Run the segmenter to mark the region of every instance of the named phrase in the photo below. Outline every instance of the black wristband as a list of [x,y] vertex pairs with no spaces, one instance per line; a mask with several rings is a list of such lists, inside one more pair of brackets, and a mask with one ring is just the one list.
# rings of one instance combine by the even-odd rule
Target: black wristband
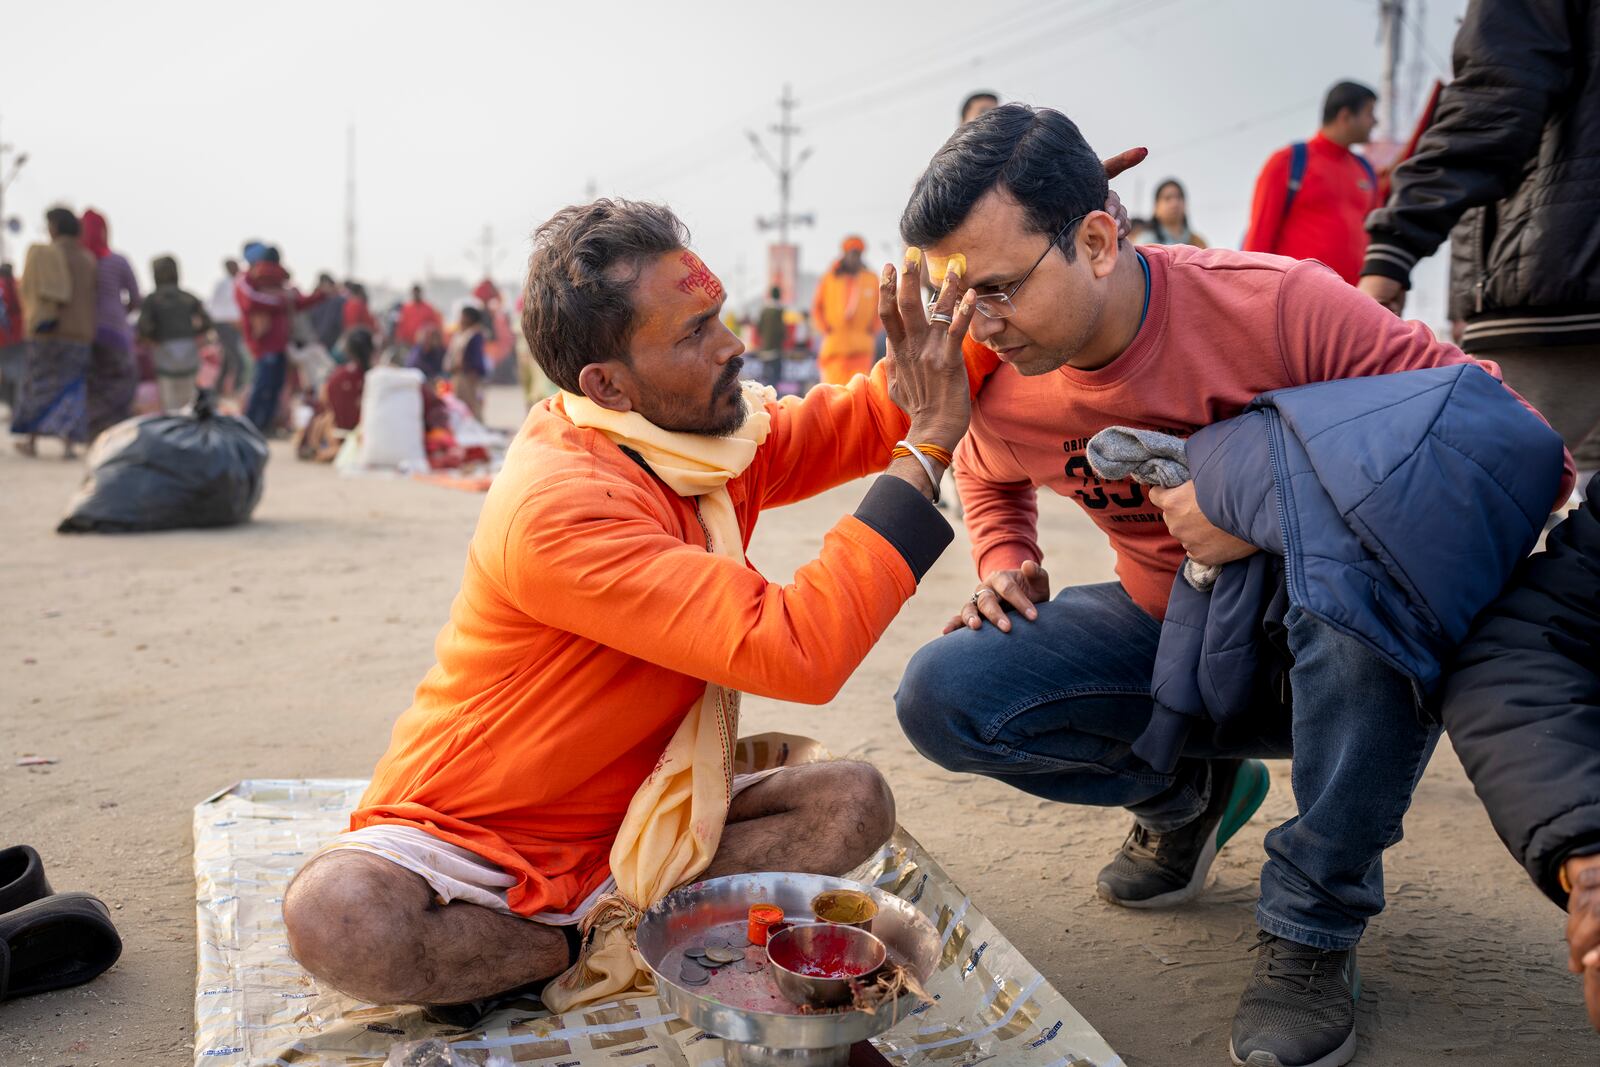
[[880,476],[869,489],[855,512],[855,517],[870,527],[892,545],[906,562],[919,582],[954,538],[953,530],[940,512],[928,499],[902,479],[891,476]]

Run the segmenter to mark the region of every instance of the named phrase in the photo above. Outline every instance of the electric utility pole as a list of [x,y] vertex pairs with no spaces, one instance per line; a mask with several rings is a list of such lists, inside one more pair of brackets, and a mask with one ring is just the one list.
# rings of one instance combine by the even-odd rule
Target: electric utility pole
[[467,257],[479,266],[483,278],[492,278],[493,267],[500,254],[495,245],[495,238],[492,226],[485,224],[481,231],[476,254],[469,249]]
[[776,160],[767,149],[759,135],[753,131],[747,131],[747,136],[759,156],[776,175],[779,185],[779,212],[775,215],[758,218],[757,226],[759,230],[777,229],[780,246],[788,246],[790,226],[814,225],[814,216],[809,213],[797,215],[791,212],[792,179],[812,153],[812,148],[806,147],[796,156],[792,156],[793,138],[802,131],[793,123],[792,114],[798,102],[793,98],[790,86],[786,84],[779,102],[781,121],[767,128],[778,137],[779,152]]
[[352,124],[347,129],[347,167],[345,197],[344,246],[344,271],[346,280],[354,279],[356,273],[357,255],[356,251],[355,182],[355,131]]
[[1383,54],[1383,66],[1380,92],[1382,113],[1381,120],[1384,138],[1398,143],[1402,141],[1402,133],[1400,124],[1399,77],[1403,48],[1403,30],[1405,19],[1405,0],[1379,0],[1380,25],[1379,30]]

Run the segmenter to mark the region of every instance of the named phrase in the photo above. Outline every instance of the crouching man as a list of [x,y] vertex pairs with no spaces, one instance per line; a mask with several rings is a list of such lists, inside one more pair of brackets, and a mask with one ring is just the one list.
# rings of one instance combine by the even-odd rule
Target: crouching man
[[[1100,897],[1120,907],[1173,908],[1202,892],[1217,853],[1258,810],[1269,788],[1263,757],[1292,757],[1297,816],[1266,834],[1255,960],[1231,1028],[1232,1061],[1274,1067],[1337,1067],[1355,1056],[1356,944],[1384,903],[1381,855],[1393,843],[1440,731],[1416,706],[1425,671],[1403,671],[1365,633],[1390,642],[1388,616],[1369,611],[1370,627],[1330,622],[1338,593],[1383,588],[1394,567],[1362,553],[1347,521],[1298,525],[1259,504],[1286,498],[1264,472],[1288,461],[1288,446],[1269,457],[1265,438],[1222,484],[1254,492],[1263,533],[1283,528],[1278,552],[1302,557],[1338,547],[1337,565],[1294,574],[1294,591],[1239,617],[1238,641],[1207,647],[1249,651],[1264,671],[1220,670],[1206,680],[1256,685],[1226,708],[1227,722],[1197,721],[1184,735],[1166,731],[1151,690],[1175,577],[1185,562],[1271,566],[1224,512],[1202,512],[1194,480],[1166,490],[1094,475],[1088,441],[1114,424],[1188,437],[1239,415],[1262,393],[1356,383],[1358,412],[1381,410],[1379,377],[1440,367],[1439,396],[1475,395],[1486,407],[1453,409],[1449,428],[1478,426],[1497,462],[1547,477],[1546,495],[1502,524],[1510,494],[1475,499],[1476,483],[1450,483],[1437,466],[1415,471],[1410,507],[1429,516],[1470,514],[1500,561],[1527,549],[1561,475],[1559,443],[1513,402],[1515,424],[1537,429],[1551,449],[1511,460],[1480,416],[1511,401],[1487,375],[1447,369],[1471,361],[1418,324],[1401,322],[1319,263],[1219,250],[1129,245],[1104,211],[1106,176],[1076,126],[1062,113],[1009,103],[962,127],[933,157],[902,215],[902,236],[936,263],[962,256],[977,303],[968,347],[993,350],[1003,363],[979,392],[955,469],[981,582],[941,636],[911,659],[897,697],[898,717],[914,746],[945,769],[982,774],[1060,804],[1125,807],[1133,818],[1126,842],[1095,879]],[[1118,582],[1066,587],[1052,598],[1038,538],[1036,494],[1041,487],[1078,502],[1112,542]],[[1422,437],[1436,424],[1417,407],[1363,447],[1334,457],[1329,477],[1297,483],[1300,502],[1399,470],[1370,458]],[[1385,552],[1436,552],[1416,578],[1448,580],[1445,546],[1427,542],[1420,520],[1385,527]],[[1437,606],[1396,592],[1397,619],[1441,619]],[[1372,578],[1354,582],[1352,560]],[[1560,499],[1573,484],[1569,459]]]
[[[814,704],[829,701],[886,629],[953,534],[930,500],[968,420],[970,395],[961,342],[972,312],[953,284],[924,312],[916,278],[885,267],[879,298],[894,353],[872,374],[786,402],[740,379],[742,344],[722,325],[723,285],[690,250],[682,222],[660,205],[605,200],[561,211],[536,232],[522,324],[540,367],[563,391],[530,412],[483,507],[437,659],[396,728],[348,831],[309,862],[289,888],[283,907],[294,957],[318,979],[367,1002],[463,1006],[444,1018],[470,1020],[490,998],[571,971],[542,994],[556,1010],[626,990],[636,979],[625,935],[641,910],[685,880],[766,869],[842,874],[869,857],[893,832],[895,804],[882,776],[864,763],[828,762],[734,776],[740,692]],[[760,513],[886,469],[788,586],[766,582],[743,554]],[[577,967],[579,921],[592,936]]]

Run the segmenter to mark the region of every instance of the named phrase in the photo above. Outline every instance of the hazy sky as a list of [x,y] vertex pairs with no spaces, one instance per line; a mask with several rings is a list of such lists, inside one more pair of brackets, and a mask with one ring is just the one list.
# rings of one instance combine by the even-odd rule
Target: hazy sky
[[[174,251],[197,288],[250,236],[277,243],[302,282],[323,268],[342,274],[346,126],[357,128],[358,276],[403,285],[424,274],[471,275],[480,231],[490,225],[500,249],[496,276],[517,278],[533,225],[587,191],[668,201],[690,225],[697,247],[739,298],[761,289],[766,245],[753,220],[776,209],[776,182],[744,136],[775,122],[783,83],[793,83],[802,143],[815,151],[795,181],[795,210],[815,212],[816,228],[800,231],[803,270],[823,267],[845,232],[865,234],[874,265],[897,252],[896,223],[913,179],[954,126],[959,101],[974,87],[1067,112],[1101,154],[1147,144],[1151,158],[1116,184],[1137,213],[1161,178],[1174,174],[1188,186],[1193,225],[1216,245],[1239,243],[1256,172],[1270,150],[1315,132],[1323,92],[1341,77],[1379,84],[1376,0],[1035,0],[1025,3],[729,3],[354,2],[7,2],[0,16],[0,136],[32,157],[6,196],[5,213],[21,215],[29,241],[52,203],[101,208],[111,221],[113,242],[146,275],[150,256]],[[1405,37],[1425,80],[1443,72],[1462,0],[1433,0]],[[1421,266],[1413,315],[1439,321],[1446,265],[1439,257]]]

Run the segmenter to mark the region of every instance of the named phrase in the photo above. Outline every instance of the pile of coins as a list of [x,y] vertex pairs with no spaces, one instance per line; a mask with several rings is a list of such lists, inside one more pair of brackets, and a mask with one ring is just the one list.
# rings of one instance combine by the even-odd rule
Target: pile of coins
[[730,965],[742,973],[753,974],[762,970],[766,964],[765,949],[749,944],[735,946],[730,939],[718,936],[685,947],[685,953],[680,972],[680,979],[685,985],[700,986],[708,983],[715,968]]

